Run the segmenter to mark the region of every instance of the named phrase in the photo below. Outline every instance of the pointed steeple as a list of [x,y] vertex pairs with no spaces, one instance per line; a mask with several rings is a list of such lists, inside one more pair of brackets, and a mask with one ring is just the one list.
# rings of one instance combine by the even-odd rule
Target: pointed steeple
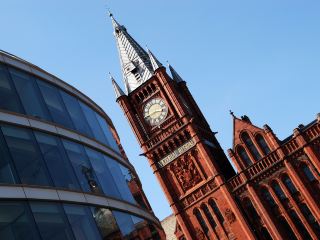
[[162,65],[149,49],[147,47],[147,51],[153,68],[153,71],[155,71],[159,68],[163,66]]
[[112,81],[112,85],[113,85],[116,97],[117,100],[119,97],[126,95],[125,94],[121,88],[119,86],[111,74],[112,73],[109,73],[111,81]]
[[125,86],[128,94],[148,80],[153,76],[153,70],[151,61],[148,54],[130,35],[125,27],[117,22],[113,16],[110,12],[109,14],[111,18],[118,49]]
[[184,81],[181,76],[177,73],[173,67],[168,63],[168,66],[170,70],[173,80],[175,80],[177,82],[184,82]]

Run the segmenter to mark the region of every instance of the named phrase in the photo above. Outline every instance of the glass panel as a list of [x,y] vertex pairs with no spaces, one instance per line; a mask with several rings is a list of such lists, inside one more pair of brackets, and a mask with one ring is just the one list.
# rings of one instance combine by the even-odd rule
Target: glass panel
[[267,189],[262,189],[261,192],[263,199],[272,207],[276,206],[276,204],[273,198],[270,193]]
[[289,213],[290,216],[293,221],[293,222],[296,226],[298,230],[302,235],[303,236],[303,240],[310,240],[312,239],[305,227],[301,220],[297,214],[294,210],[290,210]]
[[0,202],[0,239],[7,240],[40,240],[40,237],[35,225],[34,220],[30,211],[26,203],[20,202]]
[[129,202],[136,204],[131,192],[129,189],[128,184],[123,173],[121,169],[121,165],[112,159],[104,155],[105,161],[106,162],[115,182],[118,189],[123,199]]
[[30,205],[37,225],[43,240],[70,240],[74,239],[73,234],[69,225],[66,217],[61,206],[57,204],[45,203],[41,203],[32,202]]
[[288,238],[288,239],[293,240],[297,240],[297,239],[294,233],[291,228],[291,227],[288,223],[284,217],[279,217],[279,221],[280,225],[281,228]]
[[96,113],[96,116],[99,122],[100,126],[101,127],[106,138],[111,148],[112,148],[116,151],[120,153],[120,151],[115,139],[111,131],[110,127],[107,123],[105,119],[103,119],[100,115]]
[[241,137],[244,142],[251,153],[255,160],[259,160],[261,157],[261,156],[257,149],[253,143],[251,139],[248,134],[248,132],[247,134],[246,132],[242,134]]
[[197,208],[194,213],[195,217],[196,215],[197,220],[199,223],[202,229],[205,233],[206,234],[207,234],[209,230],[207,225],[204,220],[199,210]]
[[40,147],[42,154],[43,158],[44,158],[52,178],[54,183],[56,187],[66,188],[74,190],[81,190],[71,164],[66,154],[62,144],[60,140],[56,137],[46,134],[38,132],[35,132],[35,135]]
[[99,230],[101,234],[103,239],[122,239],[122,236],[119,230],[119,228],[115,219],[112,213],[109,209],[100,208],[96,208],[92,207],[91,210]]
[[317,233],[319,237],[320,235],[320,226],[319,224],[311,212],[309,208],[306,204],[302,204],[301,203],[300,208],[304,216],[313,228],[316,233]]
[[86,147],[85,149],[88,156],[95,172],[98,178],[103,190],[106,195],[112,196],[117,198],[121,198],[120,194],[116,186],[116,184],[104,160],[104,158],[102,154],[98,152]]
[[209,202],[209,204],[216,215],[219,221],[222,223],[224,222],[224,218],[220,211],[220,210],[214,201],[211,199]]
[[97,240],[102,239],[99,232],[96,224],[91,213],[91,212],[88,207],[82,206],[77,206],[68,204],[64,204],[64,206],[63,206],[72,229],[76,240]]
[[272,187],[275,192],[277,196],[280,200],[285,200],[286,198],[286,197],[284,193],[281,188],[277,182],[273,182],[275,183],[272,183]]
[[13,84],[10,78],[10,76],[8,72],[6,67],[4,65],[0,64],[0,97],[1,95],[0,102],[0,108],[3,109],[15,112],[23,113],[23,110],[20,101],[16,92]]
[[52,183],[45,165],[43,160],[38,146],[31,131],[31,130],[24,129],[15,127],[6,126],[2,126],[2,130],[15,165],[16,169],[23,184],[40,185],[48,186],[52,186]]
[[120,227],[121,232],[124,237],[126,237],[130,236],[133,231],[134,233],[135,227],[133,221],[130,215],[122,212],[116,211],[112,211],[113,214],[119,227]]
[[99,141],[107,145],[108,145],[108,143],[101,128],[97,119],[94,111],[86,105],[84,103],[80,102],[80,105],[83,111],[89,125],[93,133],[95,138]]
[[203,205],[202,208],[205,215],[210,224],[213,229],[217,226],[216,222],[215,222],[213,217],[210,212],[207,206],[205,205]]
[[291,180],[288,176],[285,176],[283,179],[283,181],[286,186],[292,195],[293,194],[298,192],[296,188],[293,184]]
[[24,108],[27,114],[38,118],[43,119],[50,120],[49,114],[41,95],[35,80],[33,77],[21,71],[11,68],[9,68],[12,78],[17,90]]
[[68,113],[57,88],[51,85],[40,80],[37,80],[40,89],[45,102],[48,108],[52,118],[54,122],[66,127],[67,128],[74,129],[74,128]]
[[14,180],[18,178],[16,178],[16,174],[14,168],[9,151],[5,142],[5,140],[0,130],[0,183],[17,183],[18,181]]
[[308,180],[308,181],[312,182],[316,180],[313,174],[308,166],[304,164],[302,167],[302,169],[304,173]]
[[63,139],[63,143],[73,167],[81,186],[82,190],[86,192],[91,192],[100,193],[100,187],[94,172],[87,156],[85,153],[84,147],[81,145],[70,141],[64,140]]
[[93,133],[92,133],[85,117],[83,113],[79,103],[77,99],[63,91],[60,91],[63,100],[68,112],[69,112],[71,118],[74,126],[75,126],[78,131],[86,135],[86,136],[93,137]]
[[256,138],[256,140],[259,146],[265,155],[268,155],[266,154],[270,153],[270,149],[265,140],[261,135],[257,135]]
[[249,157],[247,153],[243,147],[241,146],[239,147],[238,148],[238,153],[243,162],[244,162],[247,168],[249,166],[252,165],[252,162]]

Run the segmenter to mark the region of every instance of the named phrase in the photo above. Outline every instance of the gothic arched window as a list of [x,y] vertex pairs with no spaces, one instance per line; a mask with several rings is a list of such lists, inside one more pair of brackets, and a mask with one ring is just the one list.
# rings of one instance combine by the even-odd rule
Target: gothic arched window
[[245,149],[241,146],[240,145],[237,149],[237,152],[240,157],[242,161],[245,165],[247,167],[253,164],[252,163],[252,162],[247,153]]
[[217,225],[207,206],[208,205],[202,205],[201,207],[204,213],[210,224],[213,230]]
[[259,134],[255,137],[255,138],[260,148],[265,155],[269,154],[270,153],[270,149],[263,136]]
[[209,204],[213,211],[216,215],[220,223],[223,223],[224,222],[224,218],[220,211],[220,210],[213,199],[210,199],[209,202]]
[[207,225],[204,220],[199,210],[200,209],[195,209],[194,212],[195,217],[196,217],[198,222],[202,229],[205,234],[207,234],[209,230]]
[[281,201],[286,200],[287,197],[286,196],[280,186],[278,182],[274,181],[273,181],[271,185],[272,185],[272,188],[277,196]]
[[310,182],[312,182],[316,180],[315,176],[313,174],[310,169],[307,165],[308,164],[302,164],[301,167],[303,172],[305,176],[308,180]]
[[286,175],[282,178],[282,181],[287,188],[291,194],[294,194],[298,192],[298,191],[292,182],[290,178]]
[[247,132],[245,132],[241,134],[241,138],[249,150],[253,157],[256,161],[260,159],[261,157],[261,156],[251,139]]

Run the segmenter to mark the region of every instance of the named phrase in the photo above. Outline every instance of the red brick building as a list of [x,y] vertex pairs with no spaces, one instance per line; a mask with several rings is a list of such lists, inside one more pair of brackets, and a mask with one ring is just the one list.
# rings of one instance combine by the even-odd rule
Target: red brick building
[[126,91],[126,94],[113,79],[117,100],[123,110],[141,147],[163,190],[177,219],[176,235],[179,240],[208,239],[318,239],[320,235],[319,187],[320,155],[320,126],[318,120],[294,130],[294,134],[283,141],[279,141],[268,125],[262,129],[253,125],[246,115],[240,119],[234,116],[234,146],[228,152],[237,170],[236,173],[191,94],[185,82],[170,65],[171,77],[167,74],[166,70],[149,50],[145,51],[128,33],[125,27],[119,24],[110,13],[119,52]]

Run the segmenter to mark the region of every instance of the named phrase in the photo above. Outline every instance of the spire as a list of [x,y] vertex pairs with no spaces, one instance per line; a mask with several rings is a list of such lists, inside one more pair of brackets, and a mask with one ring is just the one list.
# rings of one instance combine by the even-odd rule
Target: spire
[[126,95],[125,94],[121,88],[119,86],[109,71],[110,78],[112,82],[112,86],[113,85],[116,97],[117,100],[119,97]]
[[119,54],[120,58],[121,66],[122,70],[123,78],[127,92],[128,93],[132,92],[135,89],[151,78],[153,74],[153,70],[151,61],[148,54],[130,35],[127,31],[125,27],[117,22],[114,18],[112,13],[109,13],[110,18],[111,18]]
[[177,82],[184,82],[184,81],[181,76],[177,73],[173,67],[168,63],[168,66],[170,70],[173,80],[175,80]]
[[151,62],[152,63],[153,71],[155,71],[159,68],[163,66],[162,65],[158,60],[148,48],[147,47],[147,51]]

